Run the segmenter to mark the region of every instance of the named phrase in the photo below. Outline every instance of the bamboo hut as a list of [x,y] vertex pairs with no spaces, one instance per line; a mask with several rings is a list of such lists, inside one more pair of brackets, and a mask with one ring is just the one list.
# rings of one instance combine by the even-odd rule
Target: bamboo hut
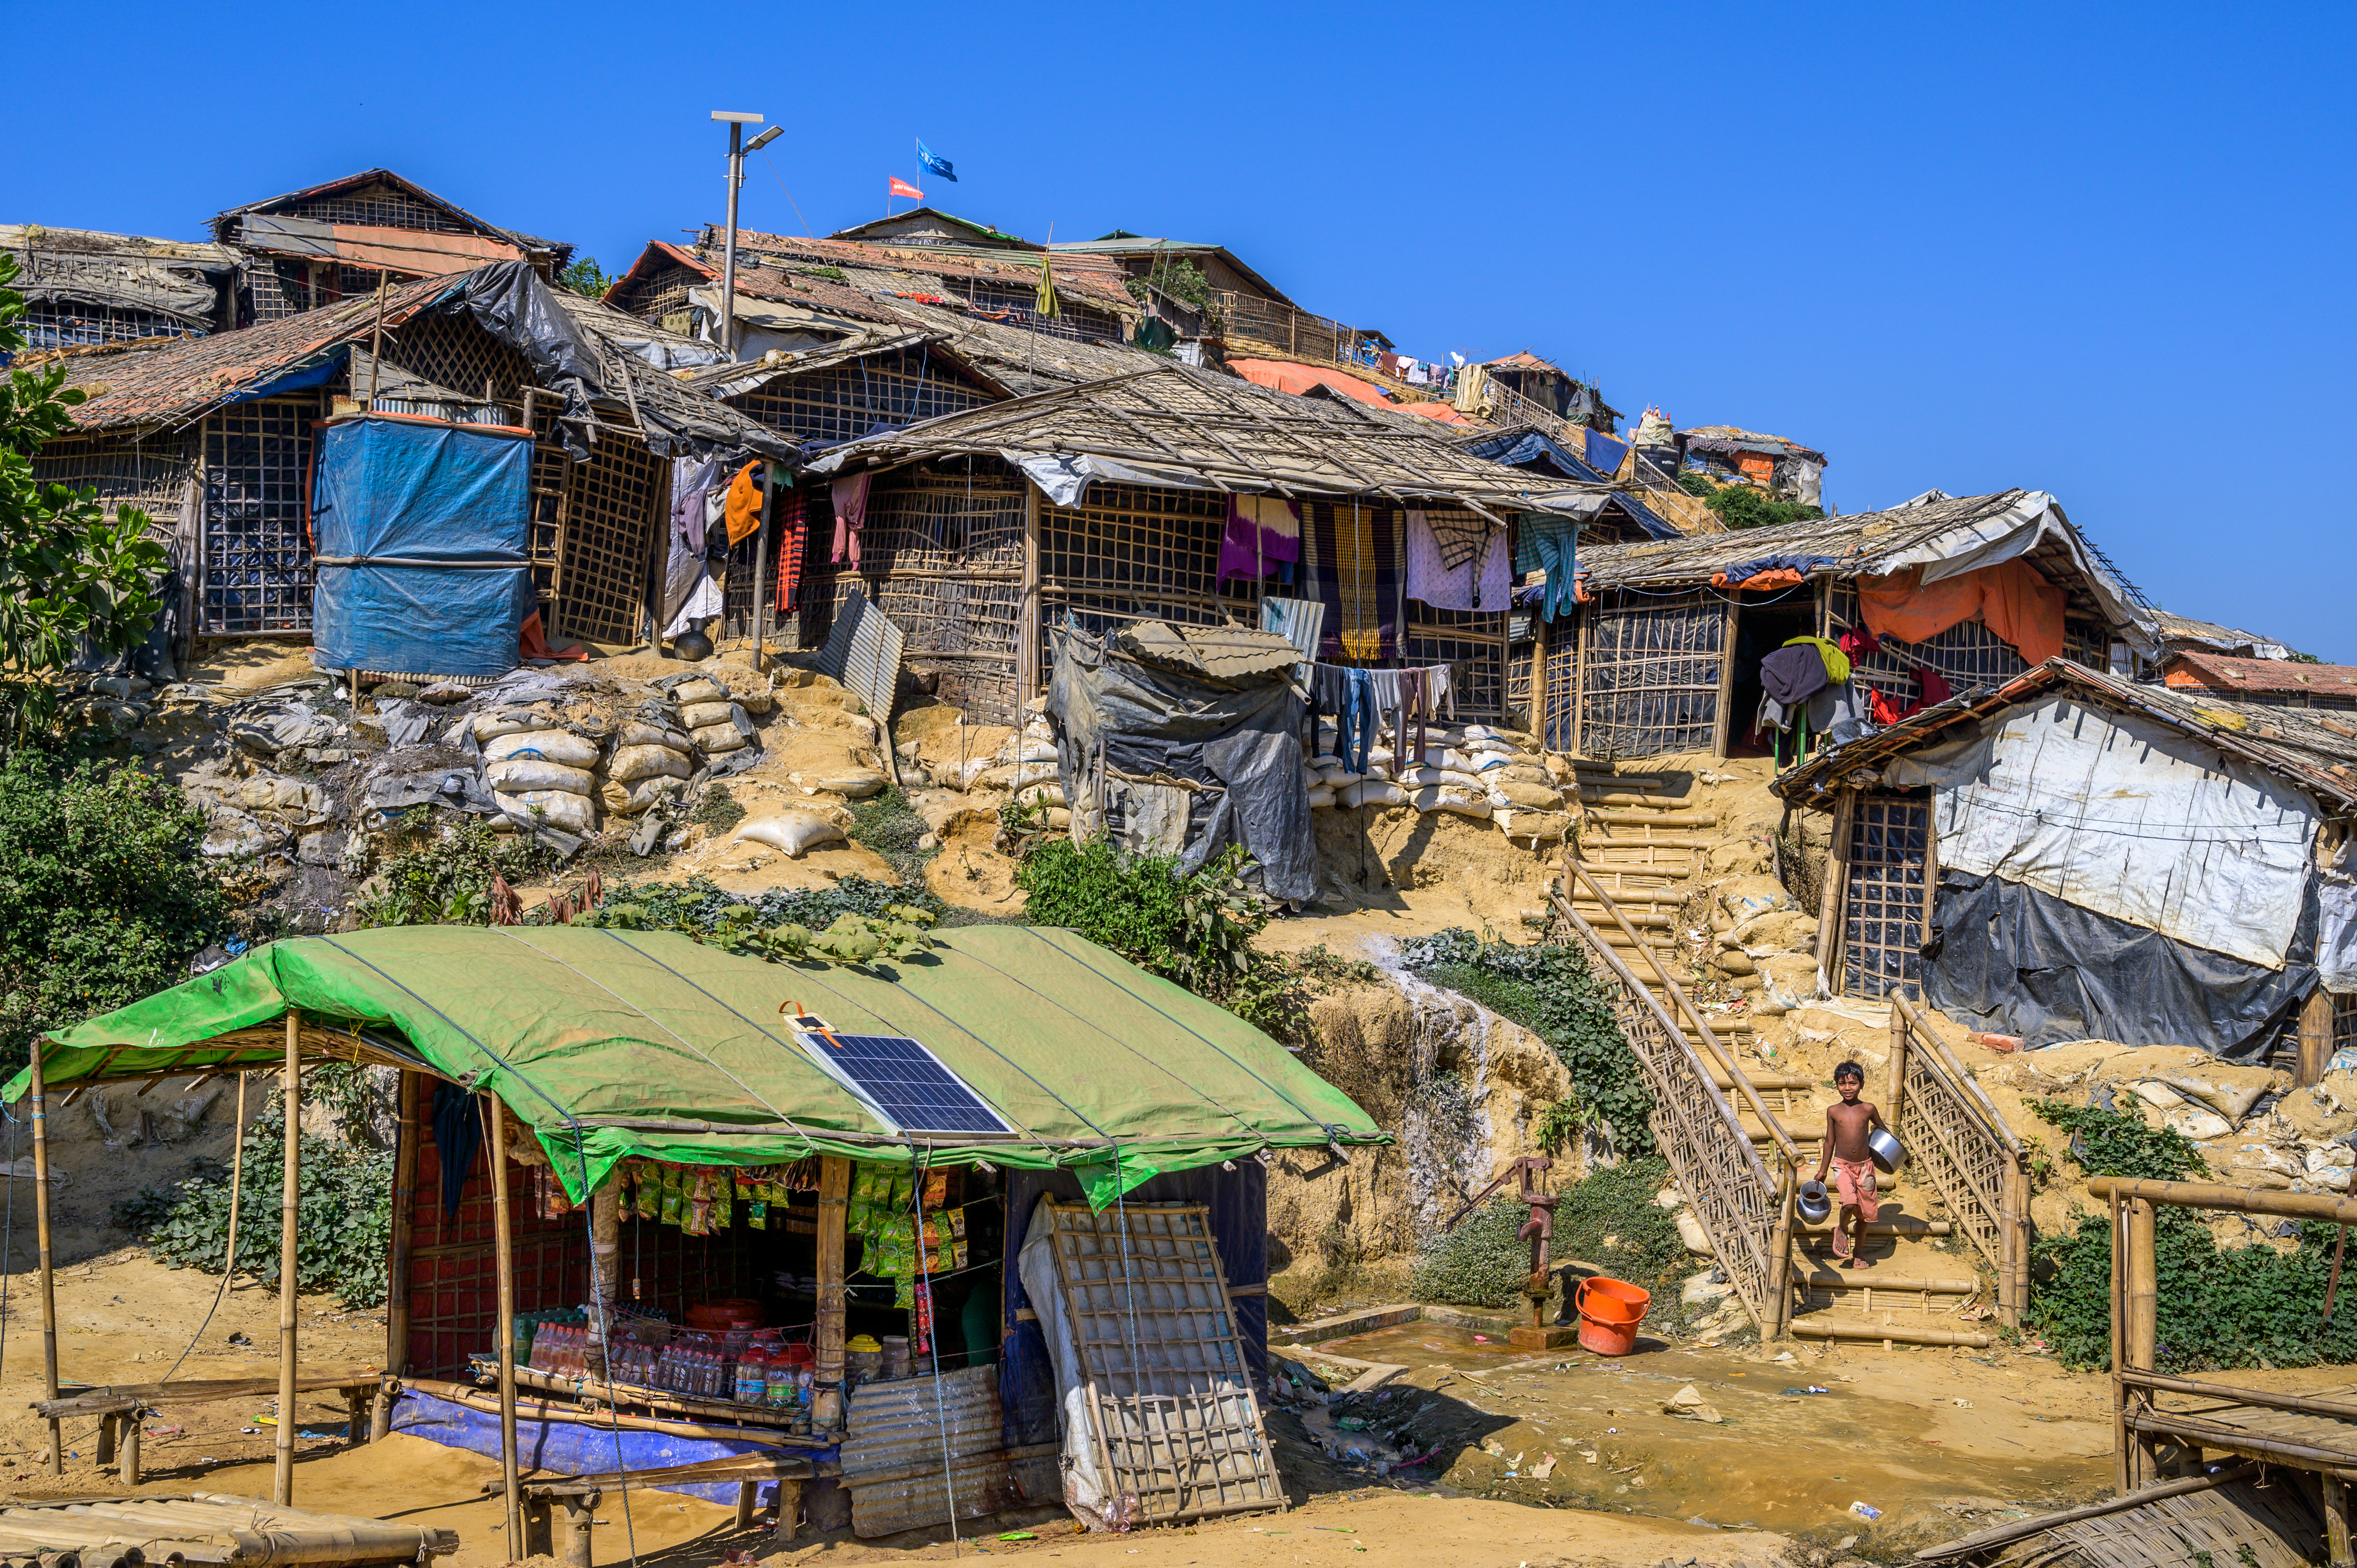
[[[563,928],[400,928],[285,941],[44,1041],[6,1094],[32,1098],[48,1307],[46,1097],[86,1084],[274,1069],[296,1112],[301,1073],[317,1062],[369,1062],[401,1073],[386,1359],[396,1401],[378,1400],[372,1425],[499,1454],[515,1520],[522,1450],[544,1471],[586,1474],[695,1466],[641,1484],[693,1484],[730,1454],[799,1456],[802,1507],[869,1535],[1060,1501],[1103,1529],[1286,1506],[1255,1392],[1266,1356],[1265,1155],[1388,1141],[1360,1109],[1248,1024],[1067,932],[1005,926],[962,929],[866,964],[770,963],[669,932]],[[280,1387],[304,1385],[287,1265]],[[54,1306],[44,1319],[50,1396],[59,1389]],[[795,1522],[791,1497],[780,1499],[780,1541]]]
[[1817,953],[1828,987],[1847,996],[1921,998],[1970,1026],[2040,1045],[2093,1036],[2135,1045],[2194,1044],[2229,1059],[2288,1058],[2299,1084],[2318,1082],[2338,1052],[2357,1047],[2357,915],[2351,827],[2357,815],[2357,727],[2329,713],[2274,707],[2138,683],[2057,658],[1987,691],[1950,699],[1866,738],[1823,752],[1778,778],[1777,793],[1834,819]]
[[[925,422],[827,450],[806,471],[860,492],[866,510],[857,539],[805,564],[802,634],[806,647],[823,638],[840,597],[856,586],[905,628],[911,661],[942,670],[942,693],[994,723],[1011,723],[1044,682],[1049,630],[1068,624],[1095,636],[1149,619],[1195,626],[1264,625],[1264,601],[1290,597],[1328,603],[1318,658],[1363,666],[1451,666],[1460,717],[1505,719],[1509,595],[1491,608],[1437,608],[1405,594],[1405,540],[1412,513],[1505,535],[1519,516],[1589,519],[1606,507],[1609,488],[1524,474],[1469,456],[1426,423],[1343,400],[1290,396],[1211,372],[1142,355],[1150,367]],[[1264,497],[1298,509],[1299,560],[1223,572],[1222,548],[1240,499]]]
[[508,262],[461,274],[389,285],[382,292],[202,338],[66,351],[70,383],[85,392],[70,435],[45,445],[35,464],[40,479],[96,489],[102,503],[142,506],[171,546],[180,578],[182,638],[312,636],[315,565],[308,523],[314,447],[321,421],[359,412],[530,431],[533,442],[527,546],[535,597],[549,638],[625,644],[645,635],[655,552],[668,510],[666,457],[691,453],[791,457],[792,443],[665,372],[717,359],[716,352],[543,284],[524,262]]
[[1852,659],[1852,680],[1863,702],[1877,693],[1890,711],[1904,711],[1943,684],[1948,693],[1979,690],[2014,679],[2054,653],[2095,669],[2126,669],[2155,646],[2154,614],[2138,591],[2072,523],[2050,494],[2018,489],[1957,499],[1935,492],[1890,510],[1677,540],[1600,546],[1581,554],[1579,604],[1570,625],[1549,628],[1544,724],[1560,745],[1602,759],[1700,751],[1722,757],[1745,745],[1762,699],[1761,660],[1797,636],[1858,639],[1881,626],[1871,649]]

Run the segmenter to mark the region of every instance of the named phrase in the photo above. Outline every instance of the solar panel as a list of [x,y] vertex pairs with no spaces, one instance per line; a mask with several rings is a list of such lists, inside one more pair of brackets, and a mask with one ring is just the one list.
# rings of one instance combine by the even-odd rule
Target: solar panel
[[802,1035],[807,1048],[863,1091],[902,1131],[935,1133],[1008,1133],[1015,1130],[944,1066],[925,1046],[911,1037],[811,1031]]

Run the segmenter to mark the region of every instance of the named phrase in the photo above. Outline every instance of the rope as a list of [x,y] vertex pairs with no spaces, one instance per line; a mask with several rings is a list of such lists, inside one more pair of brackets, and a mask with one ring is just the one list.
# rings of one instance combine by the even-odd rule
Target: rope
[[[159,1382],[168,1383],[200,1339],[229,1291],[236,1270],[236,1263],[245,1114],[247,1074],[242,1070],[238,1075],[238,1106],[233,1130],[231,1208],[225,1262],[221,1283],[211,1304],[188,1345]],[[289,1125],[288,1135],[299,1135],[299,1127]],[[291,1419],[290,1412],[280,1412],[281,1421]]]

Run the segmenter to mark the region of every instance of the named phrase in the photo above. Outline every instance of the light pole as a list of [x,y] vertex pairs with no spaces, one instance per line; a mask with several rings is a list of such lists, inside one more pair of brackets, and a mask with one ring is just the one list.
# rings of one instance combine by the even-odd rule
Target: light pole
[[728,177],[723,274],[723,295],[719,342],[725,352],[734,357],[734,297],[738,200],[742,179],[743,156],[748,151],[758,150],[778,135],[782,127],[770,127],[762,132],[748,145],[743,141],[743,126],[748,124],[761,124],[764,116],[757,113],[712,111],[711,120],[729,124]]

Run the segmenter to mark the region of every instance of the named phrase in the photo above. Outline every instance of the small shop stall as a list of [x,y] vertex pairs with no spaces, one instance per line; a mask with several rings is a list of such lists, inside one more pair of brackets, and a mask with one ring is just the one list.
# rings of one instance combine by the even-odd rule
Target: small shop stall
[[[312,1062],[372,1063],[400,1075],[386,1361],[390,1389],[371,1423],[500,1455],[512,1505],[522,1472],[627,1475],[763,1452],[809,1460],[779,1500],[782,1535],[795,1510],[871,1535],[1055,1503],[1105,1529],[1284,1505],[1254,1388],[1265,1360],[1265,1159],[1271,1150],[1384,1142],[1367,1114],[1255,1028],[1065,930],[996,925],[899,938],[899,952],[857,962],[766,961],[787,939],[749,929],[709,944],[675,932],[560,926],[401,928],[286,940],[51,1038],[8,1093],[44,1098],[64,1085],[276,1067],[291,1092]],[[291,1317],[281,1352],[296,1370]]]

